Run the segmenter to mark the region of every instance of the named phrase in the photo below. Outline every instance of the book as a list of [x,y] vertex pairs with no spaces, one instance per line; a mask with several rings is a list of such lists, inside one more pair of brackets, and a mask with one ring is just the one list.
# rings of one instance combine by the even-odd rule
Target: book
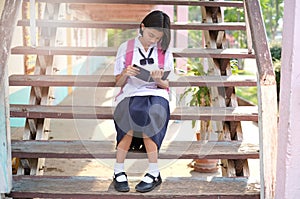
[[[134,64],[133,66],[139,68],[140,72],[139,74],[134,77],[136,77],[144,81],[148,82],[152,82],[154,81],[151,76],[150,73],[150,71],[144,68]],[[164,73],[162,79],[165,80],[166,80],[169,75],[171,71],[164,71]]]

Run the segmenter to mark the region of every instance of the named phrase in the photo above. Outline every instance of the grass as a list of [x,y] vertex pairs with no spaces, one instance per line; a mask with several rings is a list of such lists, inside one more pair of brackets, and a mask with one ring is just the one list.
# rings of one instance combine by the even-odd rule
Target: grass
[[236,95],[248,101],[252,102],[252,103],[257,105],[258,104],[257,95],[257,88],[255,87],[236,87]]

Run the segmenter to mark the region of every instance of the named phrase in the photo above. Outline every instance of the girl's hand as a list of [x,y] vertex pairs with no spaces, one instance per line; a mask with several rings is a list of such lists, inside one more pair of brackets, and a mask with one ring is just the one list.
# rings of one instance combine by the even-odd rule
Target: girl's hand
[[137,76],[135,75],[139,74],[139,70],[138,68],[131,65],[127,66],[123,71],[122,74],[127,77],[130,76]]
[[155,70],[151,71],[150,76],[151,74],[152,79],[156,82],[159,82],[163,76],[164,72],[164,70],[160,69],[162,70]]

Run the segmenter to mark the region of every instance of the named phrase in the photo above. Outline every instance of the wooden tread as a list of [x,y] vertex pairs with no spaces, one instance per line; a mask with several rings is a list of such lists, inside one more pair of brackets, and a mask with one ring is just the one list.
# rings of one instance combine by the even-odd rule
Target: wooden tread
[[[24,105],[10,104],[10,113],[11,117],[38,118],[50,118],[73,119],[113,119],[114,107],[102,106],[70,106],[33,105]],[[171,112],[171,120],[206,120],[229,121],[258,121],[258,111],[256,106],[239,106],[237,107],[179,107],[175,108],[175,110]]]
[[146,193],[141,193],[135,192],[134,187],[140,180],[140,176],[132,178],[129,175],[129,185],[132,191],[125,193],[115,192],[112,182],[112,179],[108,179],[99,177],[79,176],[69,177],[71,176],[15,176],[13,179],[13,188],[10,194],[11,197],[16,198],[77,198],[75,199],[87,198],[92,199],[97,198],[101,199],[116,198],[124,199],[147,198],[207,198],[214,199],[218,198],[227,199],[255,199],[253,198],[259,199],[260,194],[259,185],[256,183],[252,183],[246,178],[241,177],[237,178],[226,178],[214,177],[210,180],[199,178],[195,179],[186,177],[169,177],[163,178],[162,184],[153,191]]
[[[9,86],[25,86],[48,87],[56,87],[61,86],[66,87],[70,87],[74,86],[79,87],[115,87],[115,77],[112,75],[101,75],[103,76],[95,75],[11,75],[9,78]],[[170,87],[179,87],[202,86],[216,86],[220,87],[241,86],[245,87],[250,86],[257,86],[256,76],[251,76],[234,75],[230,76],[176,76],[170,79]]]
[[[36,26],[41,27],[53,27],[76,28],[98,28],[119,29],[138,29],[141,22],[116,22],[94,21],[77,21],[57,20],[36,20]],[[213,23],[191,23],[177,22],[171,24],[171,29],[178,30],[245,30],[246,28],[245,23],[241,22],[235,22]],[[30,20],[18,20],[18,26],[30,26]]]
[[[27,141],[16,141],[12,141],[12,156],[22,158],[76,158],[74,159],[83,158],[115,158],[116,150],[116,145],[114,141],[102,141],[82,140],[62,141],[58,140],[46,141],[37,141],[33,140]],[[207,142],[203,141],[175,141],[171,142],[164,142],[160,150],[159,157],[161,159],[259,159],[259,146],[254,144],[249,144],[237,141],[232,141],[228,142],[222,141],[211,141]],[[129,158],[147,158],[146,153],[139,153],[129,152],[127,156]]]
[[[205,1],[185,0],[36,0],[36,2],[58,3],[82,3],[87,4],[85,3],[102,4],[138,4],[157,5],[177,5],[194,6],[198,6],[219,7],[243,7],[243,1]],[[25,0],[28,1],[30,0]]]
[[[63,55],[86,56],[116,56],[117,51],[117,47],[33,47],[19,46],[11,49],[11,53],[14,54],[31,55],[29,54],[40,55]],[[174,48],[170,50],[173,52],[173,56],[175,57],[206,58],[235,59],[233,58],[240,59],[251,58],[255,58],[255,54],[249,54],[247,49],[238,49],[234,48],[220,49],[214,49],[192,48],[182,49]]]

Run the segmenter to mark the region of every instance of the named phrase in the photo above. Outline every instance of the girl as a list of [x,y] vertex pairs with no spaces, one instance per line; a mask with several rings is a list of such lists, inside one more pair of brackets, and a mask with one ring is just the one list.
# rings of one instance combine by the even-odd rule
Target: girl
[[[116,101],[117,105],[114,114],[114,121],[117,134],[117,145],[116,162],[114,168],[114,175],[113,179],[115,190],[125,192],[129,191],[127,176],[124,170],[124,163],[128,150],[146,151],[149,163],[148,172],[135,188],[139,192],[147,192],[152,190],[162,182],[158,166],[158,152],[165,136],[170,115],[169,104],[169,92],[168,94],[169,83],[167,79],[162,79],[164,71],[173,71],[173,58],[172,54],[168,49],[170,42],[170,20],[167,14],[157,10],[148,14],[142,21],[140,25],[140,35],[134,39],[123,43],[118,50],[114,71],[117,86],[121,86],[121,91],[116,97]],[[153,81],[148,82],[135,77],[141,72],[135,65],[139,66],[150,71],[150,75]]]

